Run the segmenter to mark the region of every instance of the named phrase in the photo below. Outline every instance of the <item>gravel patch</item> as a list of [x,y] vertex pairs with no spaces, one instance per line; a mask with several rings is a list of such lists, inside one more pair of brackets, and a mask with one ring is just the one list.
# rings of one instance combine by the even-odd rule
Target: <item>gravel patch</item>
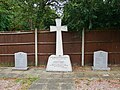
[[22,86],[21,85],[19,82],[15,82],[15,79],[0,79],[0,90],[20,90]]
[[97,80],[83,79],[78,79],[80,80],[75,80],[76,90],[120,90],[120,80],[100,80],[102,79]]

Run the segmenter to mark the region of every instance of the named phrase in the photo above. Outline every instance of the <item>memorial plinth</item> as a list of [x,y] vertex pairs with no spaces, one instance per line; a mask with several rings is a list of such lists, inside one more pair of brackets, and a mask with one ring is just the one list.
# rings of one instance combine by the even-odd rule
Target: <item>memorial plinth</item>
[[48,60],[48,62],[47,66],[46,71],[72,71],[70,59],[71,58],[67,55],[60,56],[52,55],[51,55]]

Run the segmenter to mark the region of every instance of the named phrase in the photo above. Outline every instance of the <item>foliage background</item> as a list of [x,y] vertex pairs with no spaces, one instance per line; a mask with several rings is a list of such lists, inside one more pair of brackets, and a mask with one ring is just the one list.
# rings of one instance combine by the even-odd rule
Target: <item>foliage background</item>
[[[69,29],[69,30],[76,31],[81,31],[83,28],[91,30],[91,29],[102,28],[120,28],[120,0],[79,0],[69,0],[69,1],[66,5],[65,3],[64,11],[63,24],[64,24],[68,25]],[[50,9],[49,5],[45,4],[49,1],[45,0],[0,0],[0,31],[6,31],[25,30],[33,30],[35,27],[39,29],[49,29],[49,26],[55,24],[54,19],[58,17],[56,14],[56,12],[54,10]],[[59,0],[52,0],[53,2],[57,2]]]

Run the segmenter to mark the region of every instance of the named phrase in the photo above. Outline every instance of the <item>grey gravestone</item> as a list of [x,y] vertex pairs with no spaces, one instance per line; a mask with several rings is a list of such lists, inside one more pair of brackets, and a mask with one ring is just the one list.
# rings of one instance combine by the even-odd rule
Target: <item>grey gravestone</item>
[[98,51],[94,52],[94,60],[93,65],[95,65],[91,68],[94,70],[110,70],[110,68],[108,66],[108,52],[102,51]]
[[14,66],[13,70],[27,70],[28,69],[27,64],[27,53],[21,52],[17,52],[19,53],[15,53],[15,68]]

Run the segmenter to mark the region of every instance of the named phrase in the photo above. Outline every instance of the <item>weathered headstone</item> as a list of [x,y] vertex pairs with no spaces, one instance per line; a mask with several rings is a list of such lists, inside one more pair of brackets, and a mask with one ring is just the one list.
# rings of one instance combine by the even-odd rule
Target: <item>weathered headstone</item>
[[51,55],[48,60],[46,71],[72,71],[72,68],[70,58],[68,55],[63,55],[63,51],[62,38],[62,31],[67,31],[67,26],[61,26],[61,19],[56,19],[56,26],[50,26],[50,30],[51,32],[56,31],[56,55]]
[[15,68],[14,66],[13,70],[27,70],[28,69],[27,64],[27,53],[21,52],[17,52],[19,53],[15,53]]
[[98,51],[94,52],[94,60],[93,65],[95,65],[91,68],[94,70],[110,70],[110,68],[108,66],[108,52],[102,51]]

